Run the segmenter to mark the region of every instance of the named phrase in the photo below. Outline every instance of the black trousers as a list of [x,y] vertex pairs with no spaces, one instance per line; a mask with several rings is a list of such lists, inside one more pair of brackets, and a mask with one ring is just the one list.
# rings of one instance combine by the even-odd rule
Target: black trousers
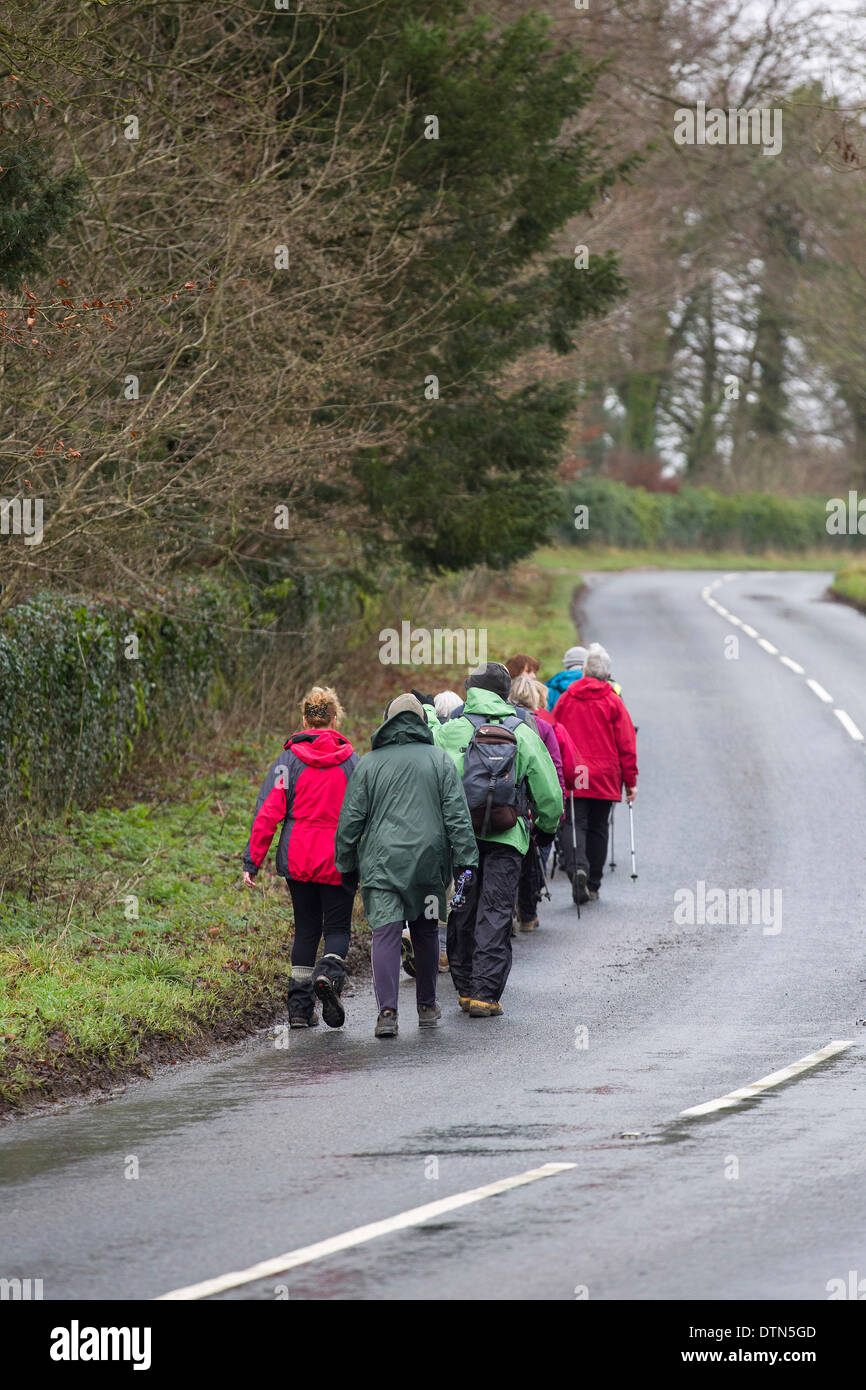
[[543,869],[538,848],[532,840],[528,852],[522,859],[520,877],[518,886],[517,903],[519,914],[524,920],[536,917],[536,910],[544,888]]
[[566,816],[559,829],[559,846],[561,863],[571,879],[578,868],[587,871],[587,887],[596,891],[599,889],[607,856],[611,801],[584,797],[574,797],[575,832],[577,857],[575,862],[572,840],[571,808],[566,797]]
[[447,952],[452,978],[459,995],[489,1002],[499,1001],[511,968],[512,952],[511,945],[512,913],[517,893],[523,856],[511,846],[483,840],[478,842],[479,864],[466,888],[466,904],[450,912],[447,930]]
[[[354,895],[338,884],[308,882],[287,878],[287,884],[292,901],[294,916],[294,937],[291,956],[292,974],[288,994],[289,1014],[309,1017],[314,1007],[313,979],[315,974],[326,973],[340,992],[345,979],[345,960],[349,946]],[[324,953],[317,964],[316,958],[322,936],[324,936]]]

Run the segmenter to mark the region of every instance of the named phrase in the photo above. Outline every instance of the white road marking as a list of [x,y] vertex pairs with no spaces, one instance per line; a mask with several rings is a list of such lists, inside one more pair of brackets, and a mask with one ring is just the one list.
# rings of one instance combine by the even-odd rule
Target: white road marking
[[834,708],[834,713],[854,741],[863,741],[864,737],[862,733],[847,713],[843,710],[839,708]]
[[[701,596],[706,603],[728,621],[742,630],[746,635],[757,640],[757,644],[768,653],[779,657],[780,662],[796,674],[802,677],[806,675],[805,668],[787,656],[779,654],[779,649],[766,639],[760,636],[755,629],[730,612],[710,596],[712,591],[722,580],[716,583],[701,590]],[[858,742],[866,741],[863,734],[844,709],[834,708],[833,712],[852,739]],[[833,698],[820,683],[812,678],[806,678],[806,684],[821,701],[827,704],[833,704]],[[705,1113],[702,1108],[684,1112],[684,1114]],[[736,577],[735,575],[725,575],[726,580]],[[712,1103],[710,1109],[715,1108],[716,1103]]]
[[729,573],[724,576],[724,582],[730,581],[739,576],[735,571],[734,573]]
[[752,1084],[731,1092],[720,1098],[679,1112],[682,1118],[700,1116],[737,1105],[771,1088],[781,1084],[820,1064],[854,1045],[854,1041],[843,1041],[837,1040],[831,1042],[821,1049],[778,1071],[762,1078]]
[[806,682],[807,686],[825,703],[833,703],[833,698],[818,682],[809,677]]
[[527,1184],[553,1176],[576,1167],[575,1163],[547,1163],[541,1167],[408,1210],[395,1216],[351,1230],[340,1235],[297,1249],[247,1268],[174,1290],[160,1296],[156,1301],[201,1299],[226,1290],[281,1274],[293,1268],[359,1245],[381,1236],[418,1225],[440,1215]]

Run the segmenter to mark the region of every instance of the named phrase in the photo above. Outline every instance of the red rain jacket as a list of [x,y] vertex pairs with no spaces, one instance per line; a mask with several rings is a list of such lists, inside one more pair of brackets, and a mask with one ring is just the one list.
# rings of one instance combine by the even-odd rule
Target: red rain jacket
[[284,745],[284,752],[272,765],[259,793],[250,836],[244,858],[245,869],[254,874],[266,858],[277,826],[283,823],[276,854],[277,873],[301,881],[340,884],[341,876],[334,863],[334,839],[347,785],[358,759],[349,740],[333,729],[309,729],[293,734]]
[[534,710],[540,733],[543,724],[553,729],[559,750],[561,767],[560,782],[564,794],[573,786],[577,765],[577,751],[570,735],[562,724],[557,723],[553,712],[543,709]]
[[571,684],[557,701],[554,713],[555,724],[561,724],[570,735],[576,747],[578,768],[586,768],[587,786],[575,788],[575,796],[618,801],[621,797],[623,783],[628,787],[636,784],[638,774],[634,725],[622,700],[608,682],[585,676]]

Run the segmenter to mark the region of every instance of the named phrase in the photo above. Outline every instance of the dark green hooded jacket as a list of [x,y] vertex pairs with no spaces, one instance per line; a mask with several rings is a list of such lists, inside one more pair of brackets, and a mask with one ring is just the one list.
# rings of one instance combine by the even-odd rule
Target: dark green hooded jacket
[[366,915],[372,929],[399,920],[411,920],[426,913],[433,921],[447,918],[446,892],[452,869],[451,854],[456,868],[473,867],[478,864],[478,851],[462,783],[452,758],[434,744],[432,730],[413,712],[403,711],[386,720],[373,734],[370,753],[361,758],[347,787],[335,840],[335,867],[344,874],[359,869]]

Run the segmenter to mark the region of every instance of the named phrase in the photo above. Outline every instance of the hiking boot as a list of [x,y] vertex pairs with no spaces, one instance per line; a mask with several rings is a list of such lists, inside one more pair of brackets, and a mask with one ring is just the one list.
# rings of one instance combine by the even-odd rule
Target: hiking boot
[[537,916],[526,918],[520,916],[520,932],[527,933],[535,931],[539,925],[539,920]]
[[447,973],[449,969],[449,964],[446,950],[440,951],[439,966],[439,973]]
[[414,952],[410,934],[408,932],[404,932],[401,938],[401,957],[402,967],[404,971],[409,977],[414,979],[416,976],[416,966]]
[[307,1016],[301,1015],[289,1015],[289,1025],[291,1029],[302,1029],[316,1027],[319,1023],[318,1016],[314,1009],[311,1015]]
[[332,1028],[341,1028],[345,1021],[345,1011],[341,1003],[338,992],[333,980],[323,973],[314,980],[314,991],[322,1007],[322,1017],[326,1025]]
[[466,996],[458,995],[458,1000],[460,1007],[463,1012],[468,1012],[471,1001],[471,996]]
[[397,1015],[396,1010],[390,1009],[382,1009],[378,1016],[374,1031],[375,1036],[379,1038],[396,1036],[398,1032]]
[[599,890],[590,888],[588,891],[588,901],[592,902],[599,900]]
[[572,888],[572,895],[574,903],[578,905],[582,905],[589,901],[589,894],[587,888],[587,873],[585,869],[578,869],[574,877]]
[[469,1003],[468,1012],[471,1017],[492,1017],[502,1015],[503,1011],[501,1003],[497,1001],[482,1001],[472,999]]
[[429,1006],[418,1006],[418,1016],[419,1026],[423,1027],[428,1026],[435,1026],[441,1017],[441,1008],[437,1003]]

